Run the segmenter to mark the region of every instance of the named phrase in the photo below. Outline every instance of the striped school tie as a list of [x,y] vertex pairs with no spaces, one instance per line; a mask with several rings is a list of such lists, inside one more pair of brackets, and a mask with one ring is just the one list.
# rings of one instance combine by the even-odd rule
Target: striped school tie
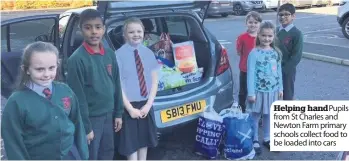
[[135,61],[136,63],[137,73],[139,81],[140,90],[141,96],[146,97],[147,95],[147,90],[146,83],[145,81],[143,72],[144,70],[140,57],[138,53],[138,49],[134,50]]
[[46,97],[47,99],[51,99],[52,94],[50,89],[49,88],[45,88],[43,91],[43,93]]

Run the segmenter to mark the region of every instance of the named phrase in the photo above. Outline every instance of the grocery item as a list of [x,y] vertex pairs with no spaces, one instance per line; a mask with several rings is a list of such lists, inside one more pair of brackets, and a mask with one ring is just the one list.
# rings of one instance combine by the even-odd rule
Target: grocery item
[[182,73],[182,76],[185,80],[186,84],[190,84],[199,82],[202,78],[203,74],[203,68],[197,68],[199,69],[195,72],[187,73]]
[[182,76],[180,71],[176,68],[172,68],[168,67],[165,65],[163,65],[158,74],[159,81],[158,86],[158,91],[167,90],[165,89],[170,89],[183,86],[186,85],[185,79]]
[[193,41],[188,41],[184,42],[175,44],[172,45],[174,53],[174,58],[176,67],[178,67],[181,72],[186,73],[196,72],[198,69],[198,65],[197,65],[195,52],[194,45]]
[[174,62],[173,51],[171,45],[173,44],[168,33],[162,33],[160,36],[160,37],[159,41],[149,46],[149,47],[154,53],[156,57],[160,57],[166,59],[171,62]]

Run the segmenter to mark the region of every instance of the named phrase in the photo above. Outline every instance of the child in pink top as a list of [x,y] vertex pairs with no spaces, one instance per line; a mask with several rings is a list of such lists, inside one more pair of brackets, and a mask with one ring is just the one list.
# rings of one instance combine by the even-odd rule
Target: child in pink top
[[257,12],[253,11],[250,11],[246,17],[246,19],[247,31],[238,36],[236,43],[236,47],[237,53],[240,57],[239,67],[240,69],[240,79],[239,100],[239,104],[241,107],[243,112],[245,112],[246,106],[245,101],[246,103],[247,91],[247,60],[248,56],[251,51],[255,46],[255,42],[257,34],[260,24],[262,21],[261,15]]

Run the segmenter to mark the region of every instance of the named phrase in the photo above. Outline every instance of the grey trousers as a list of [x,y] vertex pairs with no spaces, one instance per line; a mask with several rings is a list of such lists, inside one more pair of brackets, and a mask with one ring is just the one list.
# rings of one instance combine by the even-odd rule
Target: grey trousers
[[92,126],[92,129],[94,133],[94,138],[90,144],[89,147],[89,160],[113,160],[114,152],[114,135],[113,120],[113,116],[112,112],[110,112],[104,115],[95,117],[91,117],[89,118]]
[[81,160],[81,158],[78,150],[75,144],[75,142],[73,146],[67,155],[64,159],[65,160]]
[[283,70],[282,72],[283,80],[283,90],[284,88],[283,96],[283,100],[293,100],[294,98],[294,85],[296,77],[296,67],[292,68],[291,68],[286,71]]

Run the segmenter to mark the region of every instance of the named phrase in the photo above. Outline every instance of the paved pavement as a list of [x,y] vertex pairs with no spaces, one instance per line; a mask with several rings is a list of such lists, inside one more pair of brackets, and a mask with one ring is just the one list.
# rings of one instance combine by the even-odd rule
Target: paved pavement
[[[296,92],[296,97],[301,100],[349,100],[349,67],[330,63],[305,59],[302,60],[297,69]],[[298,10],[296,24],[305,34],[305,52],[313,53],[331,56],[336,56],[342,58],[348,58],[348,46],[349,40],[343,39],[333,14],[335,7],[327,7],[324,12],[329,13],[328,15],[322,14],[318,9],[306,10]],[[195,138],[195,134],[196,126],[194,122],[185,126],[175,130],[171,133],[164,135],[158,147],[149,151],[148,159],[163,159],[189,160],[204,159],[193,153],[193,145]],[[244,23],[244,17],[230,16],[226,18],[210,18],[205,22],[205,26],[214,33],[219,40],[228,50],[229,58],[233,72],[235,81],[235,90],[234,94],[237,98],[238,86],[238,62],[239,58],[235,52],[235,40],[238,34],[245,30]],[[270,152],[263,148],[263,154],[254,158],[258,160],[333,160],[337,156],[338,152],[282,152],[278,153]],[[263,14],[263,19],[276,21],[275,12],[268,12]],[[315,38],[319,33],[324,34],[331,34],[337,36],[324,36]],[[326,41],[322,41],[325,39],[333,40],[335,42]],[[222,155],[219,159],[224,159]]]

